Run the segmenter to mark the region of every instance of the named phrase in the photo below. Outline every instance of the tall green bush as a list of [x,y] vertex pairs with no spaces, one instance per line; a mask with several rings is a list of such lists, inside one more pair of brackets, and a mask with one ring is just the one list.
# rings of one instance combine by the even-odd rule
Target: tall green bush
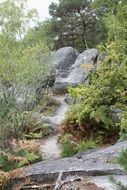
[[105,62],[100,64],[96,73],[91,75],[91,80],[90,85],[86,86],[82,86],[75,88],[71,88],[69,89],[71,96],[72,96],[77,100],[79,100],[77,104],[70,109],[67,120],[74,120],[80,125],[84,125],[88,123],[88,127],[92,126],[94,131],[94,125],[102,126],[101,127],[101,129],[105,129],[105,130],[110,132],[116,130],[120,131],[120,122],[124,123],[123,122],[123,116],[120,121],[116,121],[114,117],[113,116],[113,112],[117,109],[126,112],[127,107],[126,106],[127,98],[126,94],[127,86],[126,87],[127,81],[127,75],[126,77],[127,70],[127,66],[124,64],[119,65],[111,62],[109,56],[105,61]]
[[[36,98],[36,89],[37,85],[47,77],[49,73],[49,65],[51,60],[51,56],[47,46],[44,42],[40,42],[33,46],[25,45],[23,39],[26,32],[29,27],[31,22],[36,20],[36,11],[34,10],[26,11],[26,0],[20,0],[22,1],[14,0],[7,0],[0,3],[0,20],[1,24],[0,41],[0,104],[1,102],[0,111],[0,128],[1,132],[0,139],[0,148],[4,148],[3,147],[5,143],[7,148],[11,138],[23,138],[23,132],[25,125],[25,120],[28,115],[25,110],[27,102],[30,102],[30,98],[32,95],[32,103]],[[19,102],[24,103],[24,109],[21,109]]]

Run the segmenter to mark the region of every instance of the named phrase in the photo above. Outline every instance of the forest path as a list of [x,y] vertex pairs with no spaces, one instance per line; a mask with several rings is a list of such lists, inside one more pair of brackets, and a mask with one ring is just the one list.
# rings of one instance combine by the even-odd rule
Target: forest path
[[[44,142],[41,146],[40,149],[41,155],[42,153],[42,158],[46,160],[51,160],[60,158],[62,150],[62,146],[58,141],[58,135],[51,135],[53,136],[49,136]],[[68,110],[69,106],[65,101],[65,95],[61,96],[54,96],[54,100],[60,103],[60,107],[59,108],[54,116],[48,116],[47,119],[51,121],[50,122],[54,125],[55,125],[56,128],[64,121],[66,113]]]

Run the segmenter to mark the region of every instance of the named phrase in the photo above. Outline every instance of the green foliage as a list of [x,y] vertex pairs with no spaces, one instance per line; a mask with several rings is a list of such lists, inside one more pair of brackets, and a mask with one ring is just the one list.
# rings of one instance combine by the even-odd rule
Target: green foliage
[[[101,50],[106,56],[104,60],[98,67],[97,73],[93,74],[91,77],[90,85],[88,86],[74,89],[70,89],[70,92],[73,97],[78,98],[82,100],[80,104],[78,104],[76,108],[78,113],[75,119],[79,124],[89,119],[89,121],[94,119],[98,124],[101,123],[101,127],[111,130],[114,128],[118,129],[121,125],[121,130],[125,130],[126,121],[125,117],[127,110],[126,111],[127,93],[127,89],[126,85],[127,81],[127,63],[126,48],[127,44],[126,33],[127,25],[126,18],[126,14],[127,1],[109,1],[111,0],[105,1],[95,0],[93,5],[97,8],[101,8],[107,11],[102,12],[103,16],[103,20],[107,29],[108,33],[108,42],[105,46],[101,46]],[[119,124],[111,117],[112,113],[111,109],[112,110],[118,108],[123,111],[123,115],[121,115],[121,120]]]
[[127,132],[127,111],[126,111],[122,113],[121,122],[120,124],[121,128],[121,136],[124,136],[124,133],[126,136]]
[[[120,134],[122,140],[126,140],[127,130],[127,66],[127,37],[126,39],[127,24],[126,20],[127,16],[127,3],[125,0],[121,1],[113,1],[109,0],[105,1],[101,0],[95,0],[94,4],[99,17],[102,16],[103,24],[104,22],[106,27],[108,36],[106,45],[100,45],[101,52],[105,55],[102,62],[98,63],[97,73],[90,73],[90,84],[86,86],[83,85],[76,88],[69,88],[70,95],[76,100],[77,104],[72,106],[68,113],[68,115],[65,124],[66,129],[65,134],[67,130],[67,126],[72,131],[68,132],[75,136],[76,132],[77,134],[80,129],[84,135],[87,139],[92,135],[104,137],[116,132]],[[127,173],[127,150],[124,150],[118,158],[118,162],[124,169]],[[120,182],[113,178],[112,177],[112,181],[116,186],[118,190],[127,190],[127,187]],[[87,148],[87,141],[81,143],[81,150]],[[116,114],[116,110],[120,110],[118,114]]]
[[9,90],[4,90],[3,92],[3,96],[0,97],[1,108],[0,109],[0,130],[1,128],[0,141],[1,145],[0,146],[2,149],[5,145],[6,149],[8,147],[8,143],[10,139],[14,137],[15,138],[22,138],[22,135],[23,129],[25,125],[26,117],[25,113],[23,113],[20,111],[19,111],[14,98],[13,93],[12,94],[7,91]]
[[115,51],[117,55],[118,52],[119,56],[121,52],[121,57],[126,53],[127,45],[126,33],[127,25],[126,19],[127,17],[127,11],[126,13],[127,6],[127,2],[124,0],[105,0],[107,1],[99,0],[95,0],[94,3],[94,5],[101,15],[105,24],[106,30],[107,28],[108,38],[108,43],[110,43],[114,42],[115,44]]
[[[38,161],[40,157],[33,152],[29,152],[29,151],[22,149],[17,153],[17,156],[20,156],[27,159],[26,160],[31,164],[34,163],[35,161]],[[18,167],[22,167],[20,166],[22,163],[21,162],[19,163]],[[24,164],[24,163],[23,164]]]
[[16,39],[17,38],[21,39],[22,36],[27,29],[29,23],[30,25],[31,21],[35,21],[37,17],[37,11],[33,9],[28,11],[26,11],[26,6],[27,0],[19,0],[21,1],[15,0],[6,0],[0,3],[0,14],[1,12],[0,19],[1,29],[2,33],[4,33],[6,37],[8,37],[12,39]]
[[37,112],[35,111],[42,113],[44,114],[42,115],[49,115],[47,116],[52,115],[54,115],[58,109],[60,105],[60,103],[55,100],[54,99],[52,94],[50,90],[48,88],[46,91],[46,88],[44,93],[43,91],[43,97],[41,98],[40,99],[38,102],[37,106],[35,106],[34,111]]
[[[87,138],[91,134],[99,134],[103,135],[107,133],[108,134],[115,132],[118,134],[121,130],[121,134],[126,131],[126,121],[127,105],[126,107],[127,99],[127,63],[126,54],[123,52],[121,55],[121,50],[118,54],[117,50],[122,46],[115,48],[117,43],[113,42],[105,47],[103,45],[103,51],[107,55],[103,62],[98,63],[97,73],[91,73],[89,77],[90,77],[90,84],[86,86],[81,86],[74,88],[69,89],[70,94],[78,103],[72,107],[68,113],[67,119],[66,121],[67,125],[71,125],[71,123],[76,123],[79,127],[79,131],[81,125],[84,129],[84,133]],[[115,109],[121,110],[118,117],[114,116]],[[73,133],[73,128],[71,132]]]
[[75,147],[72,142],[68,141],[63,145],[63,150],[61,154],[61,157],[64,158],[72,156],[77,153],[77,149]]
[[[82,134],[86,137],[86,141],[81,142],[76,148],[79,146],[79,151],[85,149],[90,146],[94,146],[94,142],[88,141],[89,137],[96,137],[101,136],[101,138],[106,135],[107,138],[112,133],[116,133],[120,135],[122,140],[126,140],[127,134],[127,31],[127,21],[126,23],[127,15],[127,0],[95,0],[92,5],[95,11],[98,18],[105,26],[107,34],[107,43],[104,45],[99,45],[100,49],[104,56],[103,60],[98,65],[97,72],[89,75],[90,80],[90,84],[86,86],[84,85],[74,88],[69,88],[70,95],[74,98],[77,103],[70,108],[63,130],[65,130],[65,136],[68,132],[75,137],[81,130],[80,136]],[[124,169],[127,173],[127,150],[124,150],[118,158],[118,162]],[[118,190],[127,190],[127,187],[120,182],[113,178],[112,177],[112,182],[115,183]],[[117,114],[115,113],[119,110]]]
[[101,63],[96,74],[95,74],[91,77],[91,81],[89,86],[81,86],[77,88],[70,88],[70,94],[75,98],[81,100],[76,106],[72,107],[68,116],[68,119],[71,119],[72,114],[73,116],[72,120],[73,119],[80,125],[81,125],[89,120],[89,122],[94,120],[95,123],[101,124],[102,128],[104,128],[110,131],[115,130],[113,129],[118,129],[117,124],[112,116],[112,110],[118,108],[126,111],[126,105],[127,97],[125,96],[126,92],[126,85],[127,81],[126,72],[127,68],[125,64],[120,66],[116,64],[110,64],[110,57],[105,63]]
[[92,140],[93,139],[90,139],[86,140],[79,142],[77,148],[77,152],[79,152],[79,153],[87,150],[96,148],[97,146],[97,145],[96,141]]
[[60,3],[52,3],[49,7],[49,12],[51,16],[51,21],[50,19],[51,27],[51,34],[54,40],[55,48],[57,49],[64,46],[71,46],[75,48],[80,51],[84,51],[83,50],[97,45],[101,39],[102,40],[105,41],[106,37],[106,32],[104,32],[104,24],[102,23],[102,19],[96,15],[96,11],[94,10],[92,6],[93,2],[91,1],[77,0],[62,0],[58,2]]
[[45,138],[45,137],[50,135],[53,131],[53,128],[52,130],[51,126],[39,124],[38,125],[36,124],[27,128],[28,129],[31,131],[25,133],[24,135],[26,139],[40,139]]
[[[33,103],[36,99],[36,90],[41,83],[48,78],[50,72],[51,66],[52,55],[49,51],[51,48],[47,39],[42,39],[39,33],[37,37],[36,43],[30,42],[27,40],[25,34],[29,39],[29,34],[30,33],[26,34],[32,22],[36,22],[37,15],[35,10],[26,11],[26,6],[27,0],[6,0],[0,3],[0,65],[0,149],[4,152],[0,152],[0,169],[4,171],[9,171],[23,166],[27,164],[31,164],[40,159],[39,153],[32,149],[30,151],[22,147],[18,147],[18,150],[14,150],[12,147],[12,140],[15,139],[19,140],[25,138],[25,134],[24,134],[27,130],[27,121],[30,119],[27,111],[28,105]],[[43,128],[41,133],[41,137],[50,133],[45,126]],[[32,36],[32,41],[35,36],[33,31]],[[34,136],[37,136],[36,131]]]
[[119,164],[123,167],[126,172],[127,172],[127,158],[126,160],[127,156],[127,149],[125,150],[123,150],[119,156],[117,160],[118,164]]
[[77,153],[83,152],[90,149],[96,148],[99,142],[96,140],[88,139],[80,141],[76,143],[72,140],[72,136],[68,134],[66,134],[61,138],[61,142],[63,145],[63,150],[61,156],[62,158],[67,157],[69,157]]
[[4,171],[9,171],[14,169],[19,168],[25,165],[27,165],[39,160],[39,156],[34,153],[35,152],[30,152],[26,150],[22,149],[21,149],[17,152],[13,152],[12,154],[8,153],[1,152],[0,155],[0,169]]
[[123,185],[121,181],[117,181],[112,175],[110,178],[110,180],[114,185],[115,183],[116,188],[114,189],[121,190],[127,190],[127,187],[124,185]]
[[52,50],[54,47],[54,43],[52,34],[51,29],[51,21],[49,20],[45,20],[45,21],[38,23],[38,25],[33,28],[30,28],[27,32],[23,40],[25,44],[25,46],[33,46],[31,47],[38,45],[36,44],[41,44],[45,45],[48,49],[48,50]]
[[71,139],[71,135],[65,134],[67,135],[62,136],[61,140],[60,141],[63,145],[63,150],[61,154],[61,157],[64,158],[69,157],[75,154],[76,152],[77,154],[77,148],[76,150],[77,144],[72,141]]
[[[41,132],[37,133],[33,132],[35,133],[29,133],[24,135],[26,139],[42,139],[43,136]],[[46,135],[45,134],[45,136],[46,136]]]
[[93,7],[97,9],[101,15],[106,15],[106,13],[110,13],[108,12],[115,14],[116,13],[116,9],[117,5],[121,4],[119,3],[126,1],[124,0],[120,1],[122,0],[94,0]]
[[[122,151],[117,159],[118,164],[120,164],[120,165],[125,171],[126,173],[127,171],[127,149]],[[121,190],[127,190],[127,186],[123,184],[121,183],[123,182],[116,180],[112,175],[110,179],[113,183],[114,184],[116,185],[116,189]]]
[[[33,10],[29,11],[25,10],[27,0],[21,0],[20,2],[16,0],[6,0],[0,4],[0,8],[1,12],[0,17],[1,26],[0,41],[0,101],[1,105],[0,110],[0,128],[1,132],[0,137],[0,148],[7,147],[11,138],[23,138],[23,133],[27,124],[25,124],[27,115],[26,110],[29,104],[36,100],[36,90],[38,83],[42,82],[49,74],[51,67],[50,65],[52,57],[47,46],[44,41],[40,41],[33,46],[28,45],[26,46],[23,40],[23,37],[31,22],[36,19],[36,11]],[[20,105],[20,101],[17,99],[21,99],[21,107]]]

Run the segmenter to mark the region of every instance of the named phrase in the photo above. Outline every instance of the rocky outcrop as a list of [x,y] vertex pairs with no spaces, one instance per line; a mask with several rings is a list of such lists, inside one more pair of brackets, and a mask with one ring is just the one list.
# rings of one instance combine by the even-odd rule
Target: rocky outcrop
[[[78,56],[78,59],[77,57],[75,64],[71,67],[75,69],[75,68],[79,68],[79,67],[84,65],[85,67],[86,64],[90,64],[88,66],[90,65],[90,69],[95,65],[96,65],[99,54],[98,50],[93,48],[94,49],[90,49],[86,50]],[[87,71],[87,66],[86,69]],[[89,70],[89,67],[88,68]]]
[[68,158],[50,161],[43,161],[33,165],[24,168],[24,171],[27,177],[30,177],[34,179],[43,181],[44,183],[45,179],[47,181],[50,179],[57,179],[58,175],[62,170],[63,172],[63,177],[65,177],[72,174],[74,175],[78,174],[79,175],[84,175],[97,176],[108,175],[112,174],[121,175],[125,174],[123,170],[114,162],[115,159],[121,151],[121,150],[126,148],[127,146],[127,141],[125,142],[118,143],[115,145],[110,147],[97,149],[94,151],[90,151]]
[[[44,185],[48,183],[55,182],[62,171],[62,180],[66,180],[70,178],[71,176],[73,177],[78,176],[82,176],[82,180],[85,176],[89,176],[88,179],[89,182],[96,185],[96,187],[100,187],[99,188],[95,188],[96,190],[100,190],[100,188],[104,188],[106,190],[113,190],[115,186],[110,182],[109,177],[111,175],[115,175],[116,179],[121,181],[122,183],[127,185],[127,176],[126,176],[124,171],[115,163],[115,158],[118,156],[122,149],[126,149],[127,145],[127,141],[125,142],[117,143],[116,145],[109,147],[105,148],[101,148],[93,150],[90,150],[83,153],[78,154],[72,157],[63,159],[48,161],[43,161],[23,168],[24,174],[25,179],[29,178],[28,179],[35,182],[40,185],[44,183]],[[16,182],[20,181],[21,183],[21,179],[17,178]],[[87,180],[85,177],[85,182],[87,182]],[[40,187],[39,187],[35,189],[40,189]],[[71,185],[73,184],[69,184],[69,186]],[[27,186],[26,188],[23,189],[27,189]],[[35,187],[37,186],[32,186]],[[46,188],[41,188],[44,189]],[[62,188],[65,189],[67,188]]]
[[54,67],[53,71],[56,77],[63,77],[63,78],[67,77],[70,71],[70,67],[74,64],[77,57],[78,57],[78,53],[77,50],[76,50],[71,47],[66,47],[62,48],[57,51],[56,52],[54,56],[53,62],[54,66]]
[[94,49],[89,49],[80,54],[77,58],[74,64],[73,63],[70,69],[70,72],[68,76],[69,77],[66,77],[58,76],[55,81],[54,86],[54,92],[57,93],[64,93],[66,92],[68,87],[71,86],[76,86],[80,84],[88,84],[89,82],[88,76],[89,74],[92,70],[96,70],[97,64],[97,60],[99,55],[98,50]]

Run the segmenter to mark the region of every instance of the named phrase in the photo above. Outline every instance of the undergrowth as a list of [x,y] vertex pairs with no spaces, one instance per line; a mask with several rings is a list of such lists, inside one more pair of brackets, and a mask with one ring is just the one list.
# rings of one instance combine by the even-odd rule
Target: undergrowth
[[[90,85],[84,85],[74,88],[69,88],[70,95],[75,99],[77,103],[71,106],[70,110],[68,112],[65,122],[61,127],[61,133],[64,134],[69,133],[78,139],[83,138],[90,138],[92,135],[95,139],[100,135],[105,142],[106,137],[111,144],[117,141],[120,135],[127,132],[127,122],[126,118],[127,112],[127,71],[127,65],[123,63],[115,64],[121,60],[120,54],[115,56],[117,57],[113,57],[111,53],[113,53],[114,44],[113,44],[106,48],[108,55],[102,63],[98,64],[98,68],[96,73],[90,73]],[[110,142],[110,141],[114,135],[114,142]]]
[[100,144],[101,143],[97,140],[93,140],[92,138],[90,139],[83,140],[78,142],[74,142],[73,137],[70,135],[66,134],[65,136],[61,137],[61,140],[60,141],[63,145],[63,150],[61,156],[62,158],[67,157],[73,156],[74,154],[86,151],[90,149],[93,149],[99,146]]

